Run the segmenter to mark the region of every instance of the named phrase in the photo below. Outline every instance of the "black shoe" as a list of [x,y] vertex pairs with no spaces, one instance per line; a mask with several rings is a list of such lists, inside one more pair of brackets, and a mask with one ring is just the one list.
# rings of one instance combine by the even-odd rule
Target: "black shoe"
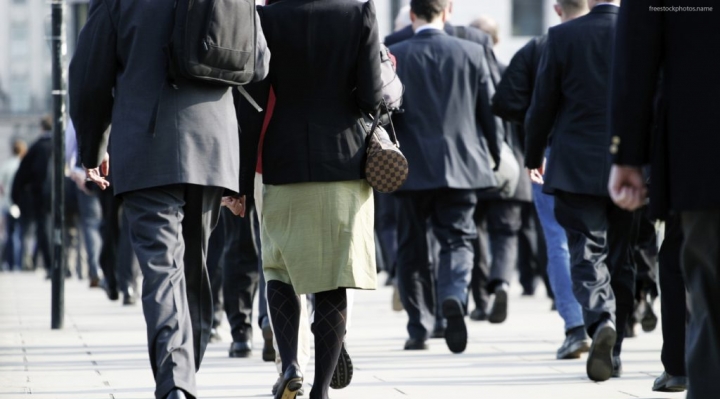
[[436,324],[430,336],[431,339],[440,339],[445,337],[446,329],[446,327],[442,324]]
[[137,301],[134,295],[128,294],[124,294],[123,297],[123,305],[126,306],[132,306],[136,305]]
[[303,383],[303,374],[298,370],[296,366],[292,365],[286,369],[286,370],[280,378],[277,384],[277,388],[274,387],[274,399],[295,399],[302,387]]
[[252,345],[251,341],[240,341],[238,342],[233,342],[230,347],[229,352],[229,358],[246,358],[251,356],[252,352]]
[[501,283],[495,288],[494,295],[494,301],[489,314],[488,318],[489,322],[495,324],[502,323],[506,320],[507,316],[508,302],[508,297],[509,285],[506,283]]
[[683,392],[687,390],[687,377],[683,376],[673,376],[667,373],[668,372],[663,372],[663,374],[655,380],[652,390],[658,392]]
[[187,397],[183,391],[179,389],[174,389],[164,398],[167,399],[187,399]]
[[103,288],[106,293],[106,294],[111,301],[115,301],[119,299],[119,291],[116,289],[118,288],[110,289],[106,280],[101,281],[101,288]]
[[445,337],[446,343],[451,352],[456,353],[460,353],[464,352],[467,346],[467,330],[464,319],[464,313],[463,308],[459,301],[455,299],[446,299],[442,305],[443,315],[447,321],[447,327],[445,333]]
[[586,367],[586,371],[589,378],[594,381],[605,381],[611,378],[613,371],[613,361],[612,354],[613,348],[617,339],[617,334],[613,321],[606,320],[599,323],[593,336],[593,341],[590,349]]
[[[279,387],[280,384],[283,380],[283,376],[281,373],[272,388],[272,395],[275,396]],[[304,387],[301,387],[297,392],[297,396],[303,396],[304,394]]]
[[647,302],[645,306],[644,312],[641,318],[641,325],[644,332],[651,332],[655,330],[657,326],[658,322],[658,317],[654,312],[653,307],[651,302]]
[[263,345],[262,356],[263,361],[268,362],[274,362],[276,357],[276,352],[273,346],[273,332],[268,318],[264,318],[262,325],[262,332],[264,343]]
[[469,318],[474,321],[485,321],[488,319],[488,315],[484,308],[479,307],[477,308],[471,312]]
[[612,363],[613,367],[612,378],[620,378],[622,375],[623,370],[622,368],[622,364],[621,360],[619,356],[613,356]]
[[576,359],[580,358],[581,354],[589,351],[589,347],[584,329],[584,327],[577,327],[566,332],[566,338],[562,346],[558,349],[556,359],[561,360]]
[[343,342],[340,355],[338,361],[331,379],[330,387],[334,389],[342,389],[350,385],[353,375],[353,363],[346,349],[345,342]]
[[425,340],[422,340],[411,338],[406,341],[404,348],[404,350],[426,350],[429,348],[428,347]]

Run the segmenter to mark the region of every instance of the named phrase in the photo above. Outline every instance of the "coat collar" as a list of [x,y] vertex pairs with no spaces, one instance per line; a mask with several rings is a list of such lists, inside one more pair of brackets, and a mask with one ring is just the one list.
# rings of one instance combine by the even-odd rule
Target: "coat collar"
[[601,3],[592,8],[592,9],[589,14],[618,14],[619,12],[619,6],[612,4],[605,4]]

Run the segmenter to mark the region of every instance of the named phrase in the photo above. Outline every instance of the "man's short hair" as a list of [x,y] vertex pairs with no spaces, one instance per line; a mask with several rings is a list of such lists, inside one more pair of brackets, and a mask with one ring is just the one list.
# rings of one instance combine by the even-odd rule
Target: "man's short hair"
[[442,13],[449,5],[449,0],[411,0],[411,10],[417,17],[429,22],[435,19],[442,14]]
[[52,131],[53,129],[53,120],[51,116],[49,115],[45,115],[47,116],[42,117],[40,121],[40,126],[43,132]]
[[587,5],[587,0],[557,0],[557,3],[562,9],[565,14],[574,14],[584,9]]

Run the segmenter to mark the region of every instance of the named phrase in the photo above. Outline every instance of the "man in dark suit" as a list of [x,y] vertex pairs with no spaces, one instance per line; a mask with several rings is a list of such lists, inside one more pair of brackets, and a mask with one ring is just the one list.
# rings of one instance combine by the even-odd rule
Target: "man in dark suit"
[[[620,355],[624,329],[634,304],[634,268],[629,255],[629,234],[634,215],[615,206],[606,193],[611,160],[607,150],[608,141],[607,110],[608,87],[618,6],[612,2],[591,0],[589,14],[550,29],[538,71],[532,103],[526,118],[526,163],[536,181],[544,183],[544,192],[555,194],[555,216],[567,233],[574,293],[582,306],[586,330],[593,340],[587,363],[587,376],[594,381],[603,381],[621,374]],[[545,151],[549,137],[551,150],[547,166],[547,174],[543,179]]]
[[21,205],[26,203],[30,206],[20,210],[32,216],[32,220],[35,225],[35,230],[37,250],[42,260],[49,279],[52,259],[50,240],[51,210],[49,202],[48,189],[50,185],[49,174],[52,155],[52,118],[44,117],[41,121],[42,134],[30,147],[26,155],[21,162],[14,178],[12,190],[12,201]]
[[[142,304],[147,327],[149,357],[156,383],[155,398],[160,399],[196,398],[195,374],[201,363],[209,338],[213,312],[206,262],[208,239],[217,219],[223,190],[239,191],[239,137],[231,90],[227,87],[212,85],[179,77],[169,85],[164,48],[170,39],[175,15],[173,0],[147,2],[119,0],[92,0],[87,22],[80,35],[70,70],[70,111],[77,132],[80,156],[88,178],[106,190],[110,184],[107,178],[109,163],[106,153],[109,127],[112,123],[110,154],[114,170],[112,178],[114,193],[123,199],[125,217],[130,227],[132,244],[144,275]],[[258,34],[256,79],[265,78],[269,62],[264,37]]]
[[[669,8],[663,0],[624,2],[619,16],[611,92],[610,130],[613,135],[611,149],[615,156],[609,186],[611,196],[618,205],[629,210],[637,209],[644,205],[647,190],[641,169],[643,165],[652,164],[651,205],[661,215],[673,210],[681,219],[685,242],[682,251],[682,263],[690,300],[691,313],[687,336],[688,399],[720,397],[720,384],[716,381],[720,371],[720,255],[717,248],[720,237],[720,187],[715,183],[720,162],[717,153],[720,143],[718,132],[720,101],[720,54],[715,50],[720,39],[720,15],[716,10],[702,9],[696,1],[678,0]],[[653,117],[653,99],[661,68],[663,72],[662,95],[664,104],[660,116],[664,126],[655,136],[649,127]],[[681,7],[693,7],[687,11]]]
[[[542,192],[542,185],[535,183],[533,187],[533,200],[543,229],[548,258],[547,272],[554,295],[555,305],[565,324],[565,340],[557,352],[557,359],[575,358],[588,349],[581,306],[573,294],[570,273],[570,258],[567,241],[567,235],[554,216],[554,197]],[[547,34],[531,40],[515,54],[506,70],[493,98],[493,112],[504,119],[518,123],[524,139],[524,124],[528,109],[530,107],[540,59],[547,42]],[[562,23],[564,23],[584,15],[588,12],[586,0],[558,0],[554,8]]]
[[492,83],[483,48],[469,41],[452,37],[442,30],[448,14],[448,0],[412,0],[411,7],[415,37],[389,48],[398,60],[398,75],[406,86],[404,101],[406,112],[395,117],[398,136],[410,167],[408,179],[397,195],[399,235],[398,268],[398,283],[403,304],[409,316],[407,349],[424,349],[435,318],[431,267],[428,263],[427,220],[431,219],[433,231],[441,246],[438,278],[437,297],[442,303],[443,316],[447,319],[446,341],[451,351],[458,353],[466,348],[467,334],[464,318],[469,280],[473,262],[473,241],[477,235],[472,217],[477,200],[476,189],[496,186],[491,163],[499,164],[501,138],[490,109],[489,92]]

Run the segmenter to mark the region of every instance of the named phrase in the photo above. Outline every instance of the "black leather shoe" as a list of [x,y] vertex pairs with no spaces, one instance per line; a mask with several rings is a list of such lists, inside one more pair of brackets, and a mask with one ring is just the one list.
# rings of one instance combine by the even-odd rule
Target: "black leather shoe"
[[349,354],[346,349],[345,342],[343,342],[339,358],[330,382],[330,387],[334,389],[342,389],[350,385],[353,377],[353,364]]
[[497,324],[502,323],[507,319],[508,299],[509,285],[504,282],[496,286],[494,293],[494,300],[493,304],[489,313],[488,319],[490,323]]
[[[275,396],[279,387],[283,380],[283,376],[281,373],[272,388],[272,395]],[[304,394],[304,387],[301,387],[297,392],[297,396],[303,396]]]
[[274,362],[276,357],[276,352],[273,346],[273,332],[268,318],[264,318],[262,325],[262,333],[264,342],[263,346],[262,355],[263,361],[268,362]]
[[613,373],[613,359],[612,354],[613,348],[617,339],[617,334],[614,323],[609,320],[603,320],[598,325],[593,336],[593,341],[590,349],[586,367],[586,371],[589,378],[594,381],[605,381],[610,379]]
[[179,389],[174,389],[164,398],[167,399],[187,399],[187,397],[183,391]]
[[240,341],[238,342],[233,342],[230,347],[229,352],[229,357],[234,358],[246,358],[251,356],[252,352],[252,343],[249,341]]
[[459,301],[453,298],[444,300],[442,305],[443,315],[447,321],[447,327],[445,333],[445,337],[446,343],[451,352],[456,353],[460,353],[464,352],[467,346],[467,329],[465,324],[463,307]]
[[683,376],[673,376],[667,373],[668,372],[663,372],[663,374],[655,380],[652,390],[658,392],[683,392],[687,390],[687,377]]
[[480,307],[477,308],[471,312],[469,318],[474,321],[485,321],[488,319],[488,315],[485,309]]
[[428,347],[425,340],[422,340],[411,338],[406,341],[404,348],[404,350],[426,350],[429,348]]
[[640,323],[644,332],[651,332],[655,330],[657,326],[658,322],[658,318],[653,309],[653,305],[652,301],[648,302],[645,302],[644,312],[643,312]]
[[613,369],[612,378],[620,378],[622,375],[623,370],[622,368],[622,364],[621,360],[619,356],[613,356],[612,362],[613,366]]
[[588,352],[590,347],[587,341],[587,337],[583,326],[570,329],[566,334],[566,338],[562,346],[558,349],[556,358],[559,360],[578,359],[582,353]]
[[286,369],[277,385],[277,389],[274,395],[274,399],[295,399],[302,387],[304,378],[302,374],[295,365],[292,365]]

